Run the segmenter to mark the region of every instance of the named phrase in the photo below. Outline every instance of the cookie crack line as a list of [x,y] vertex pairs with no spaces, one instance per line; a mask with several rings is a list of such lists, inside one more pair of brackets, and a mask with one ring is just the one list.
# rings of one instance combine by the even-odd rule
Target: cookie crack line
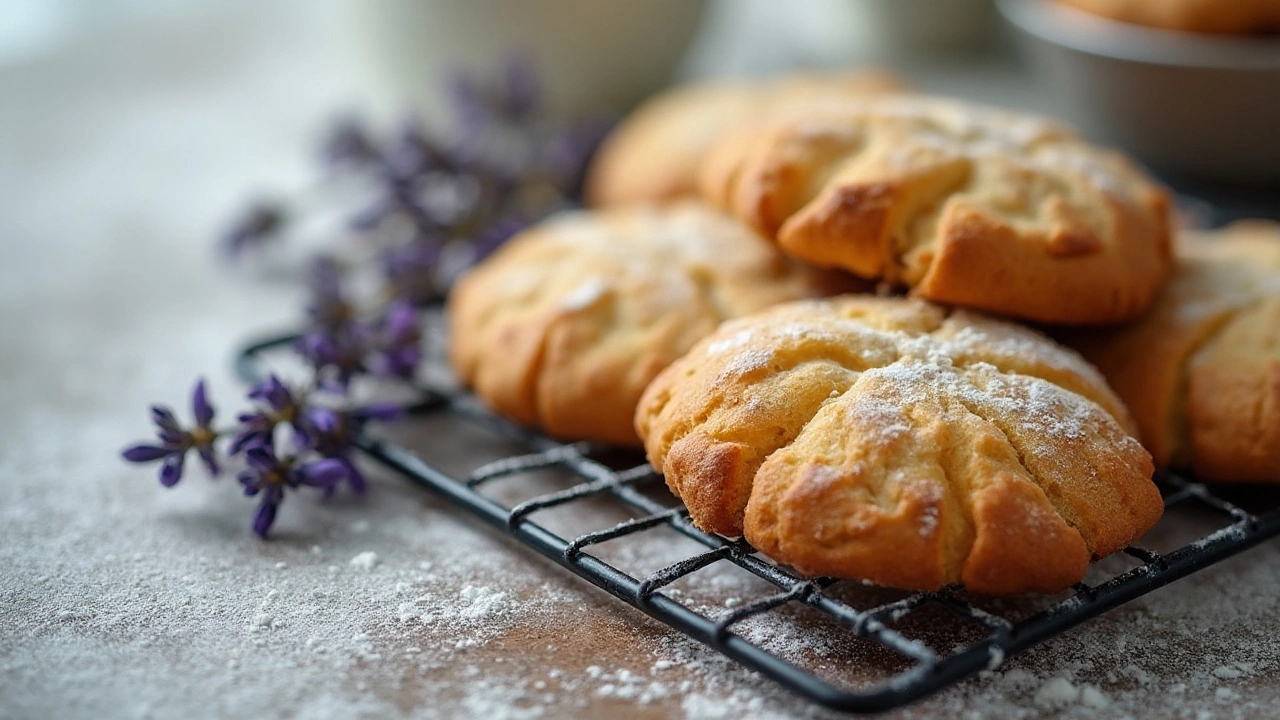
[[[885,245],[888,251],[887,266],[892,268],[892,274],[886,274],[885,279],[894,284],[905,285],[904,277],[907,269],[906,257],[913,252],[925,248],[935,250],[939,242],[938,236],[945,218],[947,207],[962,197],[972,183],[973,177],[972,162],[968,162],[964,173],[950,184],[944,184],[926,201],[917,203],[914,208],[915,212],[902,220],[890,235],[890,241]],[[936,212],[929,230],[914,237],[911,229],[914,225]],[[919,274],[921,278],[927,277],[937,260],[935,251],[929,257],[927,267]]]
[[[1000,433],[1013,451],[1021,467],[1032,481],[1043,493],[1056,514],[1081,537],[1091,555],[1095,552],[1095,544],[1092,537],[1083,531],[1079,523],[1062,511],[1066,504],[1061,496],[1056,490],[1052,491],[1042,479],[1039,474],[1032,470],[1026,459],[1026,452],[1021,444],[1015,441],[1000,423],[977,410],[961,397],[956,399],[974,415]],[[1077,394],[1071,393],[1085,402],[1096,405],[1092,401]],[[1017,374],[1023,377],[1030,376]]]
[[1175,423],[1173,445],[1169,453],[1169,464],[1190,465],[1192,460],[1193,446],[1193,431],[1189,407],[1191,365],[1195,362],[1196,356],[1216,342],[1234,320],[1242,314],[1265,302],[1266,297],[1258,297],[1252,301],[1233,308],[1227,308],[1215,321],[1210,329],[1191,345],[1179,366],[1172,405]]
[[[1148,305],[1170,269],[1168,194],[1137,166],[1049,120],[947,99],[920,96],[848,105],[762,123],[717,144],[700,190],[705,197],[759,228],[788,253],[819,264],[910,287],[918,296],[1036,321],[1073,325],[1109,324],[1136,317]],[[1072,299],[1069,303],[1046,301],[1045,289]],[[1009,281],[986,283],[996,274]]]
[[[956,548],[961,552],[943,553],[943,560],[956,560],[955,567],[944,566],[943,583],[960,583],[965,565],[972,551],[977,531],[977,523],[971,493],[960,491],[960,482],[954,478],[954,453],[957,449],[949,432],[948,445],[939,455],[939,462],[948,491],[955,500],[955,505],[960,508],[965,527],[968,543],[962,548]],[[964,404],[960,403],[965,410],[973,414]],[[949,537],[957,537],[954,530]]]

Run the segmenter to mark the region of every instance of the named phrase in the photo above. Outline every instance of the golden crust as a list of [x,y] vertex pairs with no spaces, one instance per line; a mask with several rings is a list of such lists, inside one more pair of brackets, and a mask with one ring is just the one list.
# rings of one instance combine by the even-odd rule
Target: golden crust
[[662,209],[633,209],[567,214],[520,234],[458,282],[449,298],[450,359],[458,377],[495,411],[562,438],[595,440],[622,445],[638,445],[631,418],[642,390],[655,375],[723,321],[779,302],[849,290],[856,282],[852,278],[805,267],[785,257],[740,223],[702,206],[686,203]]
[[761,115],[811,104],[853,97],[901,91],[904,87],[900,79],[886,72],[871,70],[828,75],[810,74],[787,75],[762,81],[720,80],[680,86],[654,96],[629,115],[606,140],[594,160],[585,186],[588,204],[599,207],[636,203],[662,202],[694,194],[697,168],[708,148],[726,131],[744,121],[758,120]]
[[1140,0],[1058,0],[1063,3],[1093,14],[1124,22],[1158,28],[1194,32],[1224,34],[1244,34],[1280,32],[1280,0]]
[[1113,323],[1139,315],[1165,280],[1171,264],[1168,200],[1166,193],[1121,155],[1085,144],[1068,128],[1046,120],[938,98],[898,96],[833,106],[739,129],[727,135],[708,155],[699,173],[701,194],[775,240],[784,252],[822,266],[844,268],[862,276],[911,287],[914,294],[925,299],[1042,322],[1072,324]]
[[1192,469],[1202,480],[1280,482],[1280,225],[1253,221],[1239,223],[1219,232],[1186,235],[1178,245],[1178,266],[1169,284],[1148,313],[1135,323],[1109,330],[1067,335],[1062,338],[1095,363],[1134,413],[1143,440],[1159,465]]
[[915,300],[848,296],[787,304],[724,324],[664,371],[647,387],[635,417],[650,462],[664,475],[699,527],[728,535],[742,534],[757,549],[808,574],[865,579],[892,587],[926,590],[957,583],[979,593],[1056,592],[1080,580],[1090,559],[1118,551],[1147,530],[1162,514],[1162,500],[1152,481],[1152,458],[1132,436],[1132,420],[1096,370],[1074,353],[1025,328]]

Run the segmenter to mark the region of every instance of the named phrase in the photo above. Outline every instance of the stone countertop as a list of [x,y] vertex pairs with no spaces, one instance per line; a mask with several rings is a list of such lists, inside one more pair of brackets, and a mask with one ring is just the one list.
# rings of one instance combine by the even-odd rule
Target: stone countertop
[[[191,378],[204,374],[223,413],[236,409],[241,388],[230,375],[230,355],[247,334],[289,326],[299,294],[266,273],[231,272],[212,258],[210,233],[253,187],[293,187],[307,176],[310,141],[357,81],[328,50],[326,21],[267,11],[250,23],[227,14],[167,25],[163,32],[108,35],[21,66],[0,66],[0,501],[0,718],[338,717],[835,717],[659,625],[434,498],[376,470],[368,497],[286,503],[273,542],[259,542],[247,531],[252,507],[228,478],[210,484],[194,466],[177,489],[163,491],[150,470],[120,463],[118,449],[149,434],[145,406],[155,400],[185,408]],[[1137,601],[891,717],[1274,717],[1279,709],[1280,547],[1273,541]],[[779,653],[805,656],[835,674],[884,665],[883,658],[804,618],[782,616],[749,630]],[[475,464],[471,436],[451,423],[414,421],[396,431],[399,438],[447,465]],[[717,568],[677,587],[692,602],[748,598],[761,588],[727,568]],[[677,548],[614,548],[619,563],[652,568]]]

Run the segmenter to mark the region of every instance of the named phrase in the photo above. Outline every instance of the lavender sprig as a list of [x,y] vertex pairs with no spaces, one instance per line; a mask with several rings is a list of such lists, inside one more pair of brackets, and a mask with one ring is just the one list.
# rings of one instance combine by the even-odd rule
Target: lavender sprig
[[[518,229],[577,201],[586,163],[611,123],[595,118],[569,123],[555,120],[545,106],[538,77],[527,59],[513,57],[491,82],[458,72],[447,83],[453,126],[445,133],[432,133],[420,119],[408,118],[390,140],[381,139],[355,116],[340,117],[321,150],[330,174],[356,181],[364,200],[348,218],[352,235],[382,246],[387,279],[393,284],[393,297],[421,305],[442,298],[461,269],[482,259]],[[227,247],[234,250],[257,245],[278,233],[287,213],[260,205],[227,237]],[[331,357],[358,339],[347,337],[317,347]],[[352,182],[340,186],[350,197]],[[402,230],[405,223],[413,229],[407,238]]]
[[[356,208],[346,222],[352,236],[373,245],[382,283],[369,304],[352,292],[343,265],[331,257],[318,257],[308,272],[307,326],[293,349],[313,370],[306,384],[292,387],[271,374],[248,393],[252,409],[238,415],[235,427],[220,432],[213,429],[214,411],[201,380],[192,392],[194,424],[185,428],[166,406],[151,408],[159,442],[130,446],[121,453],[128,462],[160,462],[161,484],[173,486],[182,478],[186,454],[193,449],[213,476],[224,462],[243,463],[237,478],[245,493],[260,500],[251,527],[265,539],[287,494],[306,486],[330,495],[343,483],[358,494],[369,487],[354,458],[355,444],[368,422],[389,420],[399,413],[398,405],[335,406],[322,393],[345,395],[359,378],[404,382],[413,380],[423,359],[421,320],[415,308],[440,300],[463,270],[487,256],[523,227],[577,200],[588,159],[609,125],[596,121],[570,125],[552,122],[544,110],[538,79],[527,61],[509,62],[495,83],[459,75],[450,83],[455,128],[446,136],[435,136],[418,120],[408,120],[390,142],[381,140],[356,117],[341,117],[321,149],[329,178],[318,190],[338,188],[360,204],[324,201],[323,206]],[[221,241],[232,257],[278,239],[303,212],[297,204],[257,202],[235,221]]]
[[[161,444],[140,444],[126,448],[122,454],[129,462],[161,462],[160,482],[170,488],[181,478],[185,453],[194,449],[213,475],[217,474],[220,463],[241,457],[245,465],[237,477],[246,495],[259,497],[259,506],[252,525],[254,532],[265,539],[287,492],[304,487],[320,488],[327,497],[344,481],[357,493],[364,493],[368,484],[354,460],[354,444],[368,422],[393,419],[402,409],[397,405],[382,402],[363,407],[335,408],[319,404],[314,390],[292,388],[273,374],[247,393],[256,410],[240,414],[235,429],[222,432],[213,430],[214,409],[208,401],[203,379],[196,384],[192,400],[196,423],[190,430],[180,426],[171,410],[156,405],[153,414]],[[292,431],[292,451],[282,453],[279,448],[284,439],[276,430],[285,425]],[[218,441],[229,438],[225,452],[219,452]]]
[[214,444],[219,434],[211,427],[216,412],[207,399],[204,380],[196,382],[192,395],[192,403],[195,425],[188,429],[181,427],[172,411],[165,406],[153,405],[151,411],[160,444],[136,444],[125,449],[121,454],[128,462],[143,463],[162,461],[159,477],[163,486],[172,487],[178,483],[183,474],[185,457],[188,451],[194,449],[212,476],[219,475],[219,467],[214,452]]
[[309,431],[310,448],[321,456],[341,463],[347,472],[345,478],[353,491],[361,495],[367,490],[367,481],[354,461],[354,441],[369,421],[389,421],[399,416],[404,409],[397,404],[383,403],[345,411],[316,405],[305,410],[304,419]]
[[302,462],[296,457],[277,457],[273,448],[266,446],[256,446],[246,450],[247,467],[238,474],[237,478],[247,496],[260,496],[260,502],[252,526],[253,530],[259,537],[266,539],[287,490],[303,487],[313,487],[329,491],[348,475],[347,465],[338,460],[326,459]]
[[314,369],[318,385],[344,392],[354,377],[368,373],[381,377],[412,379],[422,358],[420,321],[412,303],[394,296],[380,317],[359,319],[343,292],[340,272],[330,263],[317,263],[311,283],[312,300],[308,307],[310,325],[296,343],[295,349]]
[[239,427],[231,439],[228,453],[233,456],[255,447],[273,447],[275,429],[282,424],[290,425],[299,437],[299,443],[306,444],[306,428],[300,421],[306,406],[305,397],[293,391],[272,373],[267,379],[248,392],[248,398],[256,402],[257,407],[254,411],[238,415]]

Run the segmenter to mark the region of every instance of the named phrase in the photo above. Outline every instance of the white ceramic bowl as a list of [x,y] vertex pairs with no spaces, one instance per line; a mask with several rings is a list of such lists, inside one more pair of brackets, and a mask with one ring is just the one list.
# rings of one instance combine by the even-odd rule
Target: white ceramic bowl
[[1001,13],[1019,32],[1020,44],[1069,117],[1095,138],[1127,150],[1165,174],[1240,182],[1280,182],[1280,37],[1221,37],[1154,29],[1114,21],[1079,11],[1052,0],[996,0]]
[[513,54],[532,59],[552,110],[565,114],[624,109],[668,83],[696,33],[705,8],[705,0],[648,0],[641,2],[586,0],[345,0],[346,18],[359,55],[365,62],[371,99],[385,111],[412,106],[431,119],[443,113],[443,81],[449,72],[461,70],[491,78]]

